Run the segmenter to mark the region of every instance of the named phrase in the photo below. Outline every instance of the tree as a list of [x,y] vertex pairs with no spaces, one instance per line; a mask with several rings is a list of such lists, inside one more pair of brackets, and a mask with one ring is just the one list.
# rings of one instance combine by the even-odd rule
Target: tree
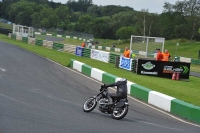
[[36,6],[36,3],[33,2],[23,1],[24,0],[17,2],[11,5],[11,7],[9,11],[9,15],[11,16],[11,21],[24,25],[31,26],[32,19],[31,18],[31,14],[35,13],[34,12],[34,6]]
[[88,7],[87,10],[87,14],[88,14],[93,17],[98,17],[99,15],[99,7],[96,5],[92,5]]
[[77,22],[80,16],[84,15],[83,14],[82,12],[74,12],[72,13],[71,14],[71,20],[70,18],[71,22]]
[[84,16],[80,16],[78,21],[75,25],[74,28],[76,31],[87,32],[89,31],[89,23],[92,19],[92,17],[88,15],[82,15]]
[[36,12],[31,15],[32,21],[32,26],[37,27],[35,28],[40,28],[40,23],[41,19],[40,14],[39,12]]
[[0,0],[0,16],[3,16],[4,11],[2,10],[3,8],[3,4]]
[[108,21],[105,20],[108,18],[106,18],[100,17],[102,18],[98,18],[92,19],[92,20],[89,24],[90,29],[89,33],[95,34],[94,35],[95,37],[100,38],[107,39],[108,37],[108,35],[110,31],[109,28],[110,30],[109,26]]
[[197,31],[196,24],[199,19],[200,15],[200,1],[198,0],[189,0],[191,1],[186,1],[186,6],[187,4],[186,11],[186,15],[187,13],[189,17],[189,21],[191,21],[192,27],[192,33],[190,39],[191,40],[193,40],[194,35],[196,34],[195,31]]
[[[196,31],[198,30],[197,25],[199,23],[200,11],[200,1],[198,0],[191,0],[187,1],[186,0],[182,1],[177,1],[174,5],[167,3],[164,4],[164,11],[172,14],[177,17],[173,17],[174,26],[175,30],[174,29],[175,33],[174,32],[175,36],[177,34],[176,32],[180,33],[177,35],[183,34],[180,36],[185,37],[189,38],[187,39],[193,40],[193,37],[197,35],[197,33]],[[179,32],[182,31],[181,33]],[[181,30],[180,28],[181,26]]]
[[51,26],[49,20],[47,18],[43,18],[40,24],[42,25],[40,26],[44,29],[52,27]]
[[168,13],[162,13],[160,16],[159,20],[159,24],[158,24],[160,28],[159,32],[160,34],[160,36],[162,36],[166,38],[167,39],[176,38],[174,34],[174,25],[173,20],[174,22],[173,14],[170,12],[166,12]]
[[65,4],[69,7],[70,11],[72,11],[79,12],[77,11],[83,12],[87,12],[88,7],[92,5],[93,4],[92,0],[78,0],[77,2],[74,0],[70,0]]
[[134,27],[129,26],[127,27],[121,27],[121,28],[117,30],[116,35],[117,38],[122,39],[128,39],[132,36],[130,35],[134,35],[135,34],[135,30]]
[[[48,20],[50,23],[51,27],[57,28],[57,26],[59,22],[60,21],[58,16],[57,16],[55,12],[53,14],[49,15]],[[63,25],[62,29],[64,27]],[[59,27],[60,27],[60,26],[59,25]]]
[[57,17],[58,15],[59,21],[67,22],[70,18],[70,15],[69,10],[67,6],[61,6],[55,9],[57,10],[55,10],[56,12]]

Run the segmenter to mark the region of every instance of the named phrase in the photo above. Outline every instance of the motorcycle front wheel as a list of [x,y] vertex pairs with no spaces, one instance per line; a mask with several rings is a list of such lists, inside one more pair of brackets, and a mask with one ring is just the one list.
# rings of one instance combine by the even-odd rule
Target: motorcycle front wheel
[[123,118],[127,115],[128,111],[128,106],[126,105],[123,107],[117,108],[115,107],[111,115],[113,119],[119,120]]
[[86,112],[90,112],[96,107],[97,103],[96,99],[93,97],[89,97],[91,98],[87,99],[83,105],[83,111]]

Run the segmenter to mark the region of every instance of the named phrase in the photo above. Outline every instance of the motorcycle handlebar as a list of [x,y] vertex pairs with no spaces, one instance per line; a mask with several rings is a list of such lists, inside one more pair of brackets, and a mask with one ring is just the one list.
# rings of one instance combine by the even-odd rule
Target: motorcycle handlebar
[[98,90],[101,92],[103,92],[108,89],[105,87],[102,88]]

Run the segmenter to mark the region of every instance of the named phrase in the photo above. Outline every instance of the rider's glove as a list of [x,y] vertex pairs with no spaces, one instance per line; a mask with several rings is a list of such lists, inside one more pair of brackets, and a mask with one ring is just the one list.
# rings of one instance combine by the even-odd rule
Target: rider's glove
[[101,91],[105,88],[105,84],[103,85],[101,85],[101,87],[100,91]]

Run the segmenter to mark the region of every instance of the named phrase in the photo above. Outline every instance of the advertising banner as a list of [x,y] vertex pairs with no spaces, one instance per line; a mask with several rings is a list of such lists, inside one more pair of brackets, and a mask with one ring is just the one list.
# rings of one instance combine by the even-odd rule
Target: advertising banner
[[104,62],[108,63],[109,61],[109,56],[110,52],[106,52],[98,50],[92,49],[91,50],[90,58]]
[[175,72],[179,72],[180,74],[180,79],[189,79],[190,67],[190,63],[182,62],[172,62],[160,61],[150,60],[138,59],[138,65],[137,74],[145,75],[158,76],[158,77],[171,78],[174,71]]
[[79,56],[83,56],[83,47],[77,46],[76,49],[75,55]]
[[132,60],[134,59],[126,58],[127,57],[120,56],[120,60],[119,67],[123,69],[125,69],[131,71],[132,69]]

